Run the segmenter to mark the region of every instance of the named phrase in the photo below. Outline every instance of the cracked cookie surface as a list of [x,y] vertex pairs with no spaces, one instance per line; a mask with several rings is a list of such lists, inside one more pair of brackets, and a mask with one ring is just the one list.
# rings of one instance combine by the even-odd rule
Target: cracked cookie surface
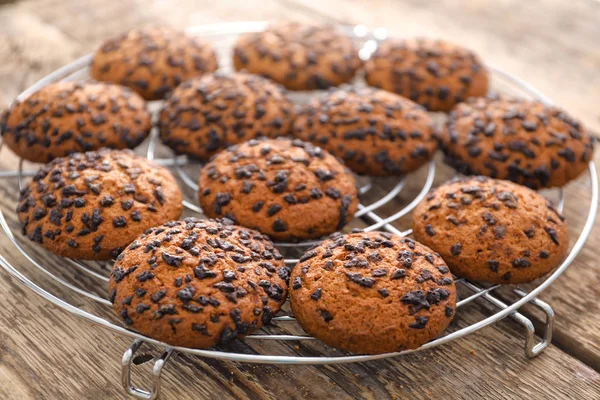
[[233,59],[236,70],[246,70],[251,73],[265,76],[279,83],[292,90],[306,90],[325,89],[351,81],[362,63],[358,56],[358,52],[350,38],[339,33],[332,27],[298,23],[294,22],[286,22],[271,25],[263,32],[242,34],[235,45]]
[[417,169],[431,158],[437,149],[436,128],[435,123],[426,111],[420,106],[405,98],[383,90],[368,88],[359,89],[350,87],[331,91],[321,98],[313,100],[296,119],[294,126],[294,135],[302,140],[309,141],[324,148],[343,160],[346,165],[357,173],[379,176],[402,175]]
[[118,257],[110,277],[109,294],[114,310],[127,326],[155,339],[174,345],[195,348],[203,348],[230,343],[236,338],[250,333],[269,323],[286,299],[289,270],[285,265],[282,257],[267,237],[255,231],[233,225],[230,220],[203,220],[189,218],[182,221],[171,221],[148,230],[138,238]]
[[531,281],[545,275],[559,265],[566,256],[569,248],[569,240],[567,226],[563,216],[542,196],[530,189],[510,182],[480,176],[449,181],[432,190],[413,212],[413,227],[415,238],[439,253],[448,264],[454,274],[470,279],[499,283],[521,283]]
[[30,161],[45,163],[57,157],[63,157],[75,152],[91,151],[104,147],[120,149],[136,147],[147,137],[151,128],[151,116],[146,107],[146,102],[138,95],[127,88],[115,85],[98,82],[59,82],[47,85],[24,100],[15,102],[0,119],[0,129],[4,143],[20,156]]
[[489,86],[489,75],[484,65],[476,54],[469,50],[446,41],[423,38],[413,38],[404,40],[394,39],[383,42],[365,64],[365,79],[369,85],[381,88],[402,95],[432,111],[448,111],[456,104],[465,100],[470,97],[482,96],[486,94]]
[[198,37],[189,36],[183,32],[168,27],[155,27],[143,29],[135,29],[105,41],[95,52],[91,67],[91,75],[97,80],[117,83],[129,87],[148,100],[156,100],[161,99],[181,83],[191,78],[215,71],[218,67],[216,55],[210,43]]
[[56,254],[77,259],[106,260],[117,257],[127,245],[148,228],[179,217],[182,211],[182,195],[175,180],[166,168],[156,165],[128,150],[114,150],[102,149],[94,152],[76,153],[64,158],[58,158],[40,168],[29,184],[24,187],[20,194],[17,212],[23,233],[30,239]]
[[562,186],[581,175],[586,169],[593,156],[593,141],[581,123],[573,119],[562,110],[553,106],[547,106],[539,102],[515,99],[493,98],[477,98],[456,106],[450,114],[446,124],[446,129],[440,136],[441,147],[445,154],[445,162],[461,173],[468,175],[484,175],[499,179],[506,179],[535,189]]
[[203,210],[210,217],[227,217],[239,224],[262,232],[277,240],[292,240],[316,238],[341,229],[350,221],[358,206],[355,177],[340,161],[324,150],[311,144],[297,139],[279,138],[254,140],[230,147],[217,154],[201,171],[199,182],[199,200]]
[[261,136],[274,137],[290,134],[294,112],[293,105],[287,98],[284,90],[279,85],[259,76],[242,73],[237,73],[228,76],[216,73],[187,81],[177,87],[165,103],[159,117],[160,139],[177,153],[187,154],[200,159],[205,160],[223,148]]
[[440,335],[448,325],[455,313],[456,293],[454,282],[447,266],[441,257],[425,246],[413,240],[381,232],[359,232],[346,235],[336,234],[306,252],[293,269],[290,278],[290,301],[296,319],[307,333],[334,347],[362,354],[377,354],[416,348]]

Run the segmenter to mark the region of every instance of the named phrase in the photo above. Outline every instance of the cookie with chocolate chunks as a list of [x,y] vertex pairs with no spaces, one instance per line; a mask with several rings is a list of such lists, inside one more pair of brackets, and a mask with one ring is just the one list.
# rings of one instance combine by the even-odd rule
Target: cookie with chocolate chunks
[[305,108],[296,120],[294,126],[294,135],[303,140],[312,142],[322,147],[343,160],[348,167],[358,173],[379,176],[402,175],[417,169],[431,158],[437,148],[436,129],[435,123],[423,108],[409,100],[395,94],[381,90],[368,88],[359,89],[350,87],[331,91],[321,98],[315,100]]
[[230,147],[215,156],[201,171],[199,182],[199,200],[205,214],[211,217],[227,217],[244,226],[259,230],[277,240],[291,240],[317,238],[343,228],[351,219],[358,206],[356,183],[353,175],[339,160],[320,148],[296,139],[279,138],[254,140]]
[[559,265],[567,255],[569,244],[568,229],[564,218],[550,202],[531,189],[506,181],[479,176],[450,181],[432,190],[413,212],[413,227],[415,238],[439,253],[448,264],[454,274],[473,280],[512,284],[529,282],[545,275]]
[[293,115],[293,105],[287,98],[284,90],[279,85],[259,76],[242,73],[238,73],[228,76],[218,73],[214,73],[190,80],[178,86],[166,102],[160,114],[159,121],[160,137],[164,143],[178,153],[184,153],[200,159],[207,159],[218,151],[230,145],[243,142],[260,136],[275,137],[290,134]]
[[0,130],[4,143],[22,158],[35,162],[46,163],[57,157],[63,157],[75,152],[95,150],[104,147],[120,149],[137,147],[147,136],[151,128],[151,114],[147,111],[145,101],[138,95],[127,88],[116,85],[97,82],[59,82],[47,85],[23,100],[16,101],[0,119]]
[[469,175],[485,175],[499,179],[507,179],[534,189],[545,187],[560,187],[575,179],[584,172],[593,156],[593,143],[582,124],[572,118],[559,108],[545,105],[540,102],[515,99],[478,98],[458,105],[449,115],[445,132],[440,136],[442,148],[445,154],[445,161],[461,173]]
[[154,100],[161,99],[181,83],[193,77],[215,71],[218,67],[216,54],[210,43],[198,37],[189,36],[183,32],[168,27],[156,27],[143,29],[135,29],[103,42],[95,52],[91,67],[91,74],[93,78],[98,80],[117,83],[124,86],[128,86],[148,100]]
[[472,96],[482,96],[487,93],[489,84],[488,72],[482,62],[476,54],[467,49],[445,41],[422,38],[413,38],[404,40],[394,39],[381,43],[376,51],[365,64],[365,79],[369,85],[381,88],[404,96],[432,111],[448,111],[457,103],[461,102]]
[[290,303],[296,319],[305,331],[329,345],[345,350],[363,354],[378,354],[416,348],[440,335],[449,324],[455,312],[456,302],[456,288],[448,268],[440,256],[425,246],[408,238],[381,232],[358,232],[347,235],[337,233],[305,253],[293,269],[290,278]]
[[220,344],[227,344],[237,338],[255,331],[269,322],[286,300],[289,271],[282,257],[268,238],[258,232],[233,225],[230,220],[202,220],[189,218],[183,221],[172,221],[148,230],[134,241],[118,258],[110,277],[109,294],[114,310],[126,326],[152,338],[177,346],[204,348]]
[[94,152],[76,153],[64,158],[58,158],[40,168],[31,182],[21,190],[17,211],[18,217],[24,235],[55,254],[76,259],[103,260],[115,258],[127,245],[148,228],[179,217],[182,211],[182,195],[176,182],[168,170],[134,154],[129,150],[114,150],[103,149]]
[[292,90],[305,90],[326,89],[352,80],[361,63],[358,52],[353,43],[352,39],[338,32],[333,27],[299,23],[295,22],[285,22],[272,25],[262,32],[248,33],[241,35],[234,47],[233,59],[236,70],[246,70],[251,73],[267,77],[279,83]]

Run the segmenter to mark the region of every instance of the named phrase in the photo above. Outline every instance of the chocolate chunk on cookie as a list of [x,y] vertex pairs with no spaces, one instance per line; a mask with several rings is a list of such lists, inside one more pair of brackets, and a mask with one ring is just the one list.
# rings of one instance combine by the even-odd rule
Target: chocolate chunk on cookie
[[55,254],[76,259],[104,260],[115,258],[127,245],[148,228],[179,217],[182,211],[182,195],[176,182],[168,170],[133,154],[130,150],[114,150],[102,149],[94,152],[75,153],[65,158],[58,158],[40,168],[30,183],[21,190],[17,211],[23,234]]
[[136,147],[148,136],[151,126],[151,115],[146,109],[146,103],[141,97],[127,88],[116,85],[93,82],[60,82],[47,85],[23,100],[15,102],[0,119],[0,130],[4,142],[19,156],[30,161],[45,163],[57,157],[63,157],[75,152],[95,150],[104,147],[120,149]]
[[304,24],[293,22],[288,22],[271,25],[264,32],[252,33],[247,33],[240,36],[234,48],[234,65],[237,70],[246,70],[251,73],[266,76],[292,90],[304,90],[325,89],[331,86],[336,86],[352,80],[361,63],[358,52],[350,38],[336,31],[333,27]]
[[365,64],[365,78],[369,85],[378,87],[404,96],[432,111],[448,111],[454,105],[472,96],[482,96],[487,93],[489,82],[488,72],[478,56],[469,50],[445,41],[419,38],[402,40],[394,39],[382,43],[371,57]]
[[172,221],[148,230],[134,241],[118,258],[110,277],[109,296],[112,300],[114,310],[127,326],[145,335],[172,345],[196,348],[204,348],[226,343],[252,332],[269,323],[286,299],[289,270],[285,265],[282,257],[267,237],[255,231],[236,226],[229,220],[202,220],[190,218],[181,221]]
[[160,136],[163,142],[178,153],[184,153],[202,159],[207,159],[218,151],[233,144],[240,143],[259,136],[274,137],[288,134],[291,130],[293,114],[293,105],[287,98],[284,89],[265,78],[244,73],[237,73],[230,76],[215,73],[187,81],[178,87],[167,100],[160,114],[159,121]]
[[448,264],[454,274],[470,279],[499,283],[519,283],[528,282],[543,276],[559,265],[567,255],[569,244],[568,230],[564,218],[551,203],[532,190],[507,181],[479,176],[450,181],[432,190],[413,212],[413,227],[415,238],[439,253]]
[[136,29],[105,41],[95,52],[91,67],[91,74],[94,79],[116,83],[132,88],[146,99],[151,100],[161,99],[181,83],[193,77],[214,71],[218,68],[216,55],[210,43],[198,37],[189,36],[184,33],[174,29],[163,27]]
[[593,156],[593,143],[582,124],[572,118],[559,108],[545,105],[540,102],[515,99],[506,99],[478,98],[458,105],[449,115],[445,132],[440,136],[441,146],[446,156],[445,161],[463,174],[484,175],[500,179],[507,179],[534,189],[561,186],[576,178],[585,170]]
[[456,305],[456,291],[453,279],[441,257],[425,246],[410,239],[379,232],[335,234],[307,252],[293,269],[290,280],[294,284],[290,290],[291,307],[298,322],[307,333],[334,347],[362,354],[377,354],[416,348],[440,335],[451,321]]
[[316,238],[342,228],[349,222],[357,208],[358,201],[355,179],[351,172],[331,154],[309,143],[285,138],[253,140],[231,147],[219,153],[202,169],[199,181],[199,201],[205,213],[211,217],[224,216],[234,220],[241,225],[256,229],[278,240],[287,240]]
[[366,88],[362,89],[345,88],[338,90],[332,90],[320,99],[314,100],[297,118],[294,127],[294,135],[303,140],[312,142],[322,147],[343,160],[348,167],[358,173],[379,176],[400,175],[416,170],[432,157],[437,147],[436,130],[435,123],[422,107],[405,98],[382,90]]

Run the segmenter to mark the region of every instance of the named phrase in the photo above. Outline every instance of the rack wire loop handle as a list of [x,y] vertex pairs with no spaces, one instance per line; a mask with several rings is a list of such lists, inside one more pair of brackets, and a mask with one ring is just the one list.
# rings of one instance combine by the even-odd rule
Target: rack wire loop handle
[[[533,358],[542,353],[551,343],[554,324],[555,313],[551,306],[547,303],[537,298],[533,298],[530,303],[545,313],[546,317],[542,340],[536,344],[535,339],[535,328],[529,319],[527,319],[528,324],[524,324],[527,330],[526,337],[525,349],[524,349],[526,357]],[[525,297],[528,293],[518,288],[517,288],[512,291],[521,297]],[[516,319],[514,315],[511,315],[511,318]]]
[[[555,314],[551,306],[535,297],[528,301],[546,314],[546,321],[542,340],[536,344],[535,335],[535,328],[531,320],[516,310],[516,309],[507,316],[516,321],[526,329],[524,351],[527,358],[534,358],[543,352],[551,343],[554,324],[554,318]],[[499,285],[494,285],[484,290],[477,290],[477,286],[470,282],[466,281],[461,281],[466,287],[476,292],[475,294],[457,303],[457,308],[465,302],[477,297],[482,297],[496,307],[505,310],[510,307],[501,300],[495,297],[490,295],[490,291],[499,287]],[[517,288],[512,291],[523,299],[531,294],[521,289]]]
[[160,390],[162,369],[169,359],[173,352],[173,349],[167,348],[158,359],[155,360],[152,372],[152,389],[149,391],[136,387],[131,384],[131,363],[134,356],[144,342],[143,340],[138,339],[133,341],[132,345],[125,351],[122,360],[121,380],[124,387],[128,394],[138,399],[153,400],[158,397]]

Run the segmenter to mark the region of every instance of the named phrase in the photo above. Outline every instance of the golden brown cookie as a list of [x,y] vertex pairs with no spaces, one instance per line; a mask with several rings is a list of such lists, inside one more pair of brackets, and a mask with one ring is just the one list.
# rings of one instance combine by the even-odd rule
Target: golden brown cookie
[[377,354],[416,348],[440,335],[449,324],[455,312],[456,300],[456,291],[452,277],[444,261],[430,249],[410,239],[380,232],[358,233],[346,235],[335,234],[325,241],[306,252],[292,271],[290,279],[290,303],[296,319],[306,332],[330,345],[341,349],[364,354]]
[[568,252],[569,242],[567,226],[562,215],[544,198],[532,190],[511,182],[479,176],[450,181],[432,190],[413,212],[413,228],[415,238],[439,253],[448,264],[454,274],[470,279],[499,283],[519,283],[528,282],[545,275],[560,264]]
[[214,71],[218,68],[216,55],[210,43],[198,37],[189,36],[184,33],[174,29],[163,27],[156,27],[143,29],[134,29],[117,37],[106,40],[95,52],[91,67],[91,73],[94,79],[117,83],[131,88],[148,100],[162,99],[169,92],[181,83],[193,77]]
[[303,140],[312,142],[322,147],[343,160],[348,167],[358,173],[378,176],[401,175],[415,170],[431,158],[437,148],[436,129],[435,123],[422,107],[405,98],[382,90],[367,88],[346,88],[331,91],[320,99],[315,99],[297,118],[294,125],[294,135]]
[[454,105],[472,96],[482,96],[487,93],[489,82],[488,72],[478,56],[469,50],[454,44],[440,40],[436,40],[421,38],[414,38],[405,40],[394,39],[382,43],[371,57],[365,64],[365,78],[369,85],[378,87],[404,96],[432,111],[448,111]]
[[58,158],[40,168],[30,183],[21,190],[17,212],[23,233],[30,239],[56,254],[77,259],[104,260],[115,258],[130,242],[147,229],[167,221],[179,218],[182,211],[182,195],[176,182],[168,170],[133,154],[130,150],[114,150],[102,149],[94,152],[75,153],[65,158]]
[[293,106],[280,86],[262,77],[239,72],[228,77],[218,72],[190,80],[178,86],[166,102],[160,114],[159,121],[160,136],[163,142],[177,153],[183,153],[202,159],[207,159],[218,151],[231,145],[262,136],[273,137],[289,134],[292,126]]
[[444,160],[462,174],[484,175],[500,179],[507,179],[534,188],[562,186],[579,176],[587,167],[593,155],[593,143],[582,124],[572,118],[559,108],[545,105],[539,102],[514,99],[501,99],[479,98],[458,105],[451,113],[448,119],[445,132],[440,136],[442,148],[446,156]]
[[151,114],[147,111],[145,101],[138,95],[127,88],[116,85],[94,82],[60,82],[47,85],[24,100],[15,102],[7,112],[0,119],[0,130],[4,141],[17,155],[31,161],[45,163],[57,157],[63,157],[71,153],[94,150],[104,147],[121,149],[136,147],[148,136],[151,126]]
[[204,348],[226,343],[252,332],[269,323],[286,299],[289,270],[285,265],[282,257],[267,237],[257,232],[233,225],[229,220],[202,220],[190,218],[183,221],[172,221],[147,231],[137,239],[119,256],[111,274],[109,286],[109,295],[115,311],[127,325],[145,335],[172,345],[196,348]]
[[291,240],[316,238],[343,228],[356,211],[358,202],[355,179],[348,169],[333,156],[320,148],[296,139],[279,138],[255,140],[231,147],[217,154],[201,171],[199,182],[199,201],[205,213],[211,217],[225,216],[244,226],[259,230],[278,240]]
[[244,69],[251,73],[262,75],[282,84],[288,89],[297,90],[304,90],[325,89],[331,86],[336,86],[352,80],[361,63],[358,52],[350,38],[339,33],[332,27],[298,23],[293,21],[271,25],[263,32],[242,34],[234,47],[234,65],[237,70]]

